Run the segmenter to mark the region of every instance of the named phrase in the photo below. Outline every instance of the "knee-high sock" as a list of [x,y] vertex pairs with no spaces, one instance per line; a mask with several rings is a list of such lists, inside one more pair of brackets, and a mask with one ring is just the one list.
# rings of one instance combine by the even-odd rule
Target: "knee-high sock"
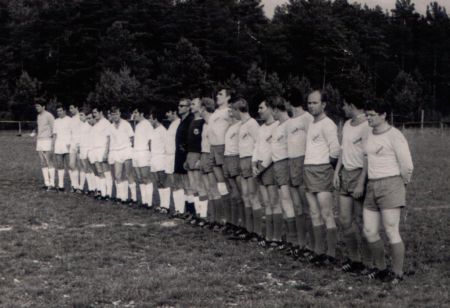
[[106,178],[102,177],[104,178],[99,178],[99,182],[101,194],[104,197],[108,196],[107,195],[107,189]]
[[106,191],[106,195],[111,196],[112,196],[113,181],[112,177],[111,172],[107,171],[106,173],[105,171],[105,179]]
[[74,172],[74,176],[75,186],[76,184],[75,188],[80,189],[80,174],[79,170],[75,170],[72,172]]
[[54,187],[55,187],[55,168],[50,168],[48,169],[49,173],[49,186]]
[[315,226],[313,227],[314,239],[315,243],[314,252],[319,255],[325,253],[325,225],[318,225],[320,226]]
[[50,181],[49,168],[47,167],[43,167],[42,170],[42,172],[44,180],[45,186],[52,186],[50,185]]
[[315,242],[314,227],[312,223],[311,217],[309,215],[305,215],[306,227],[308,234],[309,243],[309,247],[311,251],[315,251]]
[[386,269],[386,267],[385,254],[383,241],[380,238],[377,242],[369,243],[369,245],[372,255],[374,259],[374,264],[377,269],[382,270]]
[[63,169],[58,169],[58,187],[60,188],[64,188],[64,174],[65,170]]
[[153,183],[149,183],[145,185],[146,187],[146,191],[147,203],[149,207],[152,206],[153,202]]
[[173,197],[174,201],[175,211],[182,214],[185,212],[185,198],[184,191],[183,189],[173,190]]
[[237,202],[238,210],[238,226],[241,227],[245,227],[245,205],[242,199],[243,198],[238,198]]
[[252,210],[253,220],[253,231],[260,236],[262,236],[263,232],[262,227],[262,222],[263,210],[262,208],[258,208],[260,209]]
[[[128,200],[129,198],[129,186],[127,181],[124,181],[121,183],[122,187],[122,191],[124,200]],[[135,187],[134,188],[135,190]]]
[[350,228],[347,228],[343,230],[343,236],[344,242],[346,246],[348,255],[348,258],[353,261],[358,262],[361,260],[360,257],[358,250],[358,243],[357,234],[355,228],[353,228],[353,224]]
[[231,223],[236,226],[238,226],[239,222],[239,207],[238,198],[231,198]]
[[336,256],[337,236],[337,229],[335,228],[327,228],[326,236],[327,238],[327,255],[334,257]]
[[79,171],[77,170],[69,170],[69,175],[71,182],[71,186],[76,189],[79,189]]
[[199,216],[202,218],[207,218],[208,204],[208,200],[207,196],[200,196],[199,206],[200,208]]
[[95,189],[95,177],[94,173],[88,173],[87,176],[88,186],[88,190],[90,191],[94,191]]
[[369,245],[365,236],[361,236],[361,257],[363,264],[367,267],[372,268],[373,266],[373,260],[371,251]]
[[132,201],[137,202],[137,196],[136,187],[136,183],[129,183],[128,186],[130,190],[131,198]]
[[273,239],[271,240],[277,241],[281,241],[283,224],[283,215],[281,214],[274,214],[272,215],[273,223]]
[[74,171],[73,171],[69,169],[68,172],[69,173],[70,185],[71,187],[75,188],[74,183]]
[[170,209],[170,203],[171,189],[168,187],[163,189],[164,201],[163,205],[166,209]]
[[392,269],[395,274],[399,276],[403,276],[403,270],[405,251],[405,247],[403,241],[402,241],[398,243],[391,244],[392,262]]
[[306,222],[304,213],[299,215],[296,215],[296,222],[297,238],[299,247],[302,248],[306,246]]
[[115,197],[117,198],[115,199],[123,200],[123,193],[121,185],[121,182],[115,181],[116,193]]
[[81,190],[84,190],[84,188],[86,180],[86,173],[83,171],[81,171],[80,174],[80,178],[79,187],[77,187]]
[[293,245],[297,245],[298,240],[297,238],[296,219],[295,217],[288,217],[290,218],[286,218],[285,220],[287,227],[287,242],[293,244]]
[[145,188],[145,184],[139,184],[139,187],[141,199],[141,203],[145,205],[146,204],[148,204],[147,198],[146,194],[147,192]]
[[245,224],[247,231],[251,233],[254,231],[253,224],[253,218],[252,216],[253,212],[251,207],[245,207]]
[[266,214],[266,218],[265,238],[267,241],[272,241],[273,239],[273,231],[274,233],[273,226],[273,215],[271,214]]

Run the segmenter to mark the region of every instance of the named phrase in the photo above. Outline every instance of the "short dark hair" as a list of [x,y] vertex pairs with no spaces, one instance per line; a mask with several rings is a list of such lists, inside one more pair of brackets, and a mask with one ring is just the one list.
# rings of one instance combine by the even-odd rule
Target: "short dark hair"
[[103,108],[101,105],[95,105],[92,109],[92,110],[96,109],[98,112],[102,112],[103,114],[104,110],[104,106]]
[[89,107],[86,106],[84,107],[80,110],[80,112],[85,114],[86,115],[90,114],[92,111]]
[[145,116],[143,117],[147,117],[148,115],[148,109],[141,106],[135,106],[133,110],[133,111],[136,110],[137,110],[138,113],[141,113]]
[[56,104],[56,110],[59,109],[64,109],[62,110],[66,111],[66,109],[64,105],[60,103]]
[[321,96],[321,102],[324,103],[328,103],[329,101],[329,97],[326,90],[318,88],[314,88],[309,92],[308,96],[315,92],[319,92],[319,93]]
[[373,98],[371,99],[366,101],[364,105],[364,110],[369,111],[374,111],[379,114],[387,113],[385,114],[387,115],[392,110],[392,106],[385,100],[381,98]]
[[202,107],[209,113],[210,113],[214,112],[216,107],[215,105],[215,101],[212,99],[208,97],[203,97],[200,102]]
[[292,106],[295,107],[305,106],[306,98],[305,92],[298,88],[295,87],[291,88],[287,95],[287,99]]
[[37,105],[46,106],[46,102],[44,98],[40,97],[36,98],[34,98],[34,104]]
[[78,105],[74,103],[71,103],[70,102],[69,107],[72,106],[78,109],[79,109],[79,106]]
[[243,98],[240,98],[233,102],[233,107],[239,111],[239,112],[248,113],[249,111],[249,105],[247,101]]
[[272,109],[277,109],[281,111],[286,112],[287,110],[286,102],[284,98],[280,96],[272,96],[274,97],[269,97],[267,100],[267,102]]
[[112,106],[110,109],[111,114],[112,113],[121,112],[120,108],[116,106]]
[[158,120],[158,122],[162,123],[166,117],[165,112],[165,111],[159,108],[154,108],[149,111],[149,115],[154,119]]

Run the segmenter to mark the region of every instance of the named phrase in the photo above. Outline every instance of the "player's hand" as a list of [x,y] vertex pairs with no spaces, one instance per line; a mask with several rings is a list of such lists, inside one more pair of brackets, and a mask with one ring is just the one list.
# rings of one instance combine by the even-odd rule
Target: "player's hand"
[[259,171],[256,165],[255,164],[252,168],[254,178],[255,177],[259,175]]
[[339,189],[340,187],[340,177],[338,172],[336,172],[334,173],[333,184],[335,189]]
[[200,160],[196,161],[194,168],[196,169],[200,169]]
[[362,197],[364,192],[364,183],[361,183],[359,181],[355,188],[352,194],[353,198],[358,199]]
[[188,166],[187,162],[185,162],[183,163],[183,167],[187,172],[188,170]]

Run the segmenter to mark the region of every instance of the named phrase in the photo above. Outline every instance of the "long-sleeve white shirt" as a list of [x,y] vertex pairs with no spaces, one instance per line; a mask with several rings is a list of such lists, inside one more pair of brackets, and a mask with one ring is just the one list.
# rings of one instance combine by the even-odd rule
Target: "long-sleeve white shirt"
[[373,131],[369,132],[366,144],[365,144],[364,149],[368,159],[368,175],[369,179],[378,179],[392,176],[401,175],[405,183],[409,182],[411,178],[413,170],[413,164],[411,155],[407,141],[403,135],[398,129],[392,127],[387,131],[380,134],[374,134]]
[[63,118],[57,118],[54,123],[53,132],[56,136],[56,143],[63,144],[70,144],[71,140],[71,127],[72,121],[70,117],[66,116]]
[[365,121],[356,126],[352,126],[351,119],[345,122],[343,129],[342,142],[342,162],[344,166],[347,170],[354,170],[359,168],[363,168],[364,162],[364,147],[363,147],[366,142],[369,133],[371,129],[369,126],[367,121]]
[[239,155],[239,132],[242,122],[240,120],[229,127],[225,135],[225,148],[224,155],[229,156]]
[[148,120],[145,119],[139,122],[138,122],[135,128],[134,146],[134,150],[137,151],[148,151],[149,149],[149,142],[151,138],[153,131],[153,127]]
[[171,122],[171,123],[168,128],[166,133],[167,139],[166,137],[165,148],[166,154],[174,155],[176,151],[176,133],[177,129],[180,124],[181,120],[178,118]]
[[313,122],[313,117],[310,113],[306,112],[299,116],[291,118],[287,121],[287,125],[288,135],[287,139],[288,149],[288,154],[289,158],[296,158],[305,155],[306,149],[306,140],[307,132],[311,123]]
[[128,121],[121,119],[117,125],[116,124],[112,124],[111,136],[110,149],[113,150],[120,150],[128,148],[131,148],[131,140],[130,138],[134,137],[134,132],[131,125]]
[[305,155],[305,165],[318,165],[330,163],[330,157],[337,158],[340,153],[340,147],[337,135],[337,127],[333,121],[330,118],[326,117],[316,122],[312,122],[308,130],[307,137],[307,143]]
[[261,165],[265,168],[269,166],[272,162],[272,153],[271,148],[272,136],[274,129],[278,126],[279,122],[275,121],[269,125],[265,124],[261,125],[258,132],[258,136],[252,158],[252,161],[255,162],[261,161]]
[[91,131],[92,135],[92,147],[95,148],[105,148],[107,144],[107,138],[111,136],[112,130],[112,125],[109,121],[104,118],[100,120],[93,126]]
[[54,117],[51,113],[45,110],[42,113],[38,114],[37,119],[37,139],[47,139],[52,138],[53,131],[55,118]]
[[71,144],[76,146],[80,144],[81,135],[80,130],[82,124],[79,114],[77,114],[71,117]]
[[259,127],[260,127],[256,120],[254,118],[250,118],[242,123],[239,130],[239,158],[251,157],[253,154],[254,148],[257,140]]

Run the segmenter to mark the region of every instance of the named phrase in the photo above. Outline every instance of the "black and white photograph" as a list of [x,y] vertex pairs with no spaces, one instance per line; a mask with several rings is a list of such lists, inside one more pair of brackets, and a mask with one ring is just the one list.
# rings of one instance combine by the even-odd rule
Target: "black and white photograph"
[[449,307],[450,301],[450,12],[449,0],[0,0],[0,307],[175,307]]

